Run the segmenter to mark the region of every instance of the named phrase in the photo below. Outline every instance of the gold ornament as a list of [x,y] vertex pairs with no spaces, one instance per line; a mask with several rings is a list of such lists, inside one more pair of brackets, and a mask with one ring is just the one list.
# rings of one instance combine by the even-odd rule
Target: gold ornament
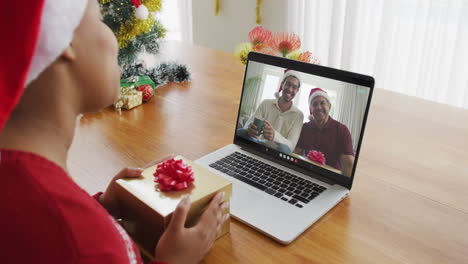
[[[256,3],[256,24],[262,24],[261,8],[263,0],[257,0]],[[214,12],[215,16],[218,16],[220,9],[220,0],[213,0],[215,1]]]
[[262,22],[261,9],[262,1],[264,0],[257,0],[256,9],[256,24],[261,24]]
[[215,15],[216,17],[219,13],[220,5],[220,0],[215,0]]

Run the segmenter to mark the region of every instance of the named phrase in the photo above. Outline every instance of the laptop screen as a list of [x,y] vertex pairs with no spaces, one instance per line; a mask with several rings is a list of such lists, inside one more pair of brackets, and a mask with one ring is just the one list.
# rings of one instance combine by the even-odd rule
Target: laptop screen
[[339,178],[348,183],[354,173],[363,132],[373,85],[373,78],[328,68],[261,54],[252,54],[247,63],[236,131],[236,138],[260,149],[272,156],[291,165],[330,177]]

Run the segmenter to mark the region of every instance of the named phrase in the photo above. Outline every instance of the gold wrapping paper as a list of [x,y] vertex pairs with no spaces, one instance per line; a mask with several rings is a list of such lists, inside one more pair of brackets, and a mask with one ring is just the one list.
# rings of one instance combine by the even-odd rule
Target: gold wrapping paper
[[[159,191],[158,184],[154,182],[154,178],[153,173],[155,172],[157,165],[150,167],[144,171],[142,177],[135,179],[121,179],[117,181],[119,198],[122,202],[123,225],[139,246],[143,253],[152,259],[155,247],[159,238],[169,223],[173,212],[184,195],[190,195],[191,207],[187,217],[186,227],[190,227],[196,224],[199,218],[215,194],[222,191],[225,192],[225,201],[230,199],[232,192],[232,186],[229,181],[209,171],[205,168],[178,155],[177,159],[182,159],[191,166],[195,176],[195,181],[185,190],[177,191],[163,192]],[[221,228],[218,238],[229,232],[230,219],[228,219]]]

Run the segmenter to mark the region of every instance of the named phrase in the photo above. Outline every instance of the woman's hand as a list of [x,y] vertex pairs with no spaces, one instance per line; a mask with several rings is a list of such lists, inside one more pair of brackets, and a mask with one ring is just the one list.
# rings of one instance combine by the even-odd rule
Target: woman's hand
[[[105,192],[99,198],[100,203],[110,214],[116,218],[120,218],[120,203],[119,199],[117,195],[116,187],[116,180],[124,178],[133,178],[140,177],[144,169],[140,168],[124,168],[112,179]],[[168,156],[160,160],[158,160],[146,165],[145,168],[158,164],[173,157],[174,156]]]
[[100,203],[110,214],[116,218],[120,218],[120,210],[119,206],[120,202],[117,196],[116,185],[116,180],[124,178],[133,178],[140,177],[144,169],[138,168],[124,168],[112,179],[106,190],[99,198]]
[[185,228],[184,226],[188,212],[190,208],[190,202],[189,197],[185,197],[179,204],[174,212],[170,223],[157,244],[155,254],[158,261],[166,262],[171,264],[186,263],[199,263],[211,247],[223,223],[228,219],[229,215],[224,213],[228,206],[228,202],[223,202],[224,193],[218,193],[212,200],[210,204],[201,217],[197,225],[191,228]]

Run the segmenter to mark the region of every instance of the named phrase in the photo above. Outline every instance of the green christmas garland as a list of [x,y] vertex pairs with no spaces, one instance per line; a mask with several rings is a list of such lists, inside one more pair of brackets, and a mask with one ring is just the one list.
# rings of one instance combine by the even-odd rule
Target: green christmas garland
[[175,82],[180,83],[188,81],[191,79],[191,75],[186,65],[180,64],[173,62],[166,62],[160,64],[154,68],[147,69],[144,65],[140,63],[132,65],[126,66],[123,70],[122,78],[124,79],[134,76],[149,76],[154,82],[156,87],[161,86],[169,82]]

